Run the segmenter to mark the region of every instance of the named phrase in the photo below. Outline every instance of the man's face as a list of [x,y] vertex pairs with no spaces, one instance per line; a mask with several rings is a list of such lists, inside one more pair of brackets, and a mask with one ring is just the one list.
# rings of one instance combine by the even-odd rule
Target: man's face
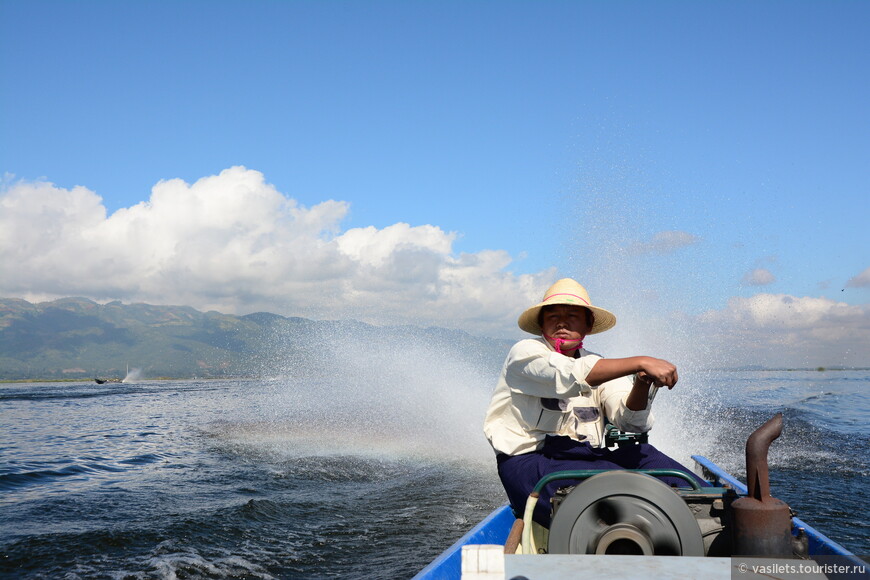
[[555,305],[542,307],[541,324],[544,335],[569,341],[581,340],[588,334],[590,327],[587,317],[587,312],[585,308],[579,306],[563,305]]

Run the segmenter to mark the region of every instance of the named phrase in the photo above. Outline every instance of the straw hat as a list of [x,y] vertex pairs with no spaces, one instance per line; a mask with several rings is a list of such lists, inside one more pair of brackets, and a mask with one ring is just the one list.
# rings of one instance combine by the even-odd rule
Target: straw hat
[[521,329],[532,334],[541,335],[542,330],[538,322],[540,310],[544,306],[561,304],[586,307],[594,314],[594,323],[588,334],[594,334],[606,331],[616,325],[616,316],[609,311],[592,305],[588,293],[585,288],[573,279],[565,278],[554,283],[545,293],[542,301],[523,312],[519,318],[518,324]]

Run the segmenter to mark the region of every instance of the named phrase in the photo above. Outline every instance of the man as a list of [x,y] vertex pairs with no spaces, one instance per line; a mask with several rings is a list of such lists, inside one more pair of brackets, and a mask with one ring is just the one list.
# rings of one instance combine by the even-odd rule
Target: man
[[[515,513],[522,514],[528,494],[543,476],[554,471],[577,469],[675,469],[690,471],[647,443],[610,450],[602,447],[606,418],[620,430],[646,433],[653,425],[649,394],[651,386],[673,388],[679,378],[676,367],[667,361],[647,356],[607,359],[586,350],[582,345],[586,336],[606,331],[616,325],[616,317],[608,311],[592,304],[584,287],[572,279],[561,279],[548,289],[542,301],[523,312],[518,321],[520,328],[539,338],[521,340],[512,347],[505,362],[485,419],[484,431],[497,455],[498,472]],[[546,527],[549,523],[549,498],[561,483],[552,483],[543,490],[534,515],[534,519]],[[661,477],[667,484],[685,486],[686,482],[676,477]],[[709,484],[696,477],[701,485]]]

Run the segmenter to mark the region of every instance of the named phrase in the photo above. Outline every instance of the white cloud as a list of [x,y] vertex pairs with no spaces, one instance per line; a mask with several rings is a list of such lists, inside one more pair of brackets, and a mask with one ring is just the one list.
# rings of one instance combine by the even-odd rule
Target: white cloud
[[720,311],[709,311],[704,316],[713,322],[739,323],[747,327],[774,329],[810,329],[822,324],[841,326],[861,315],[863,308],[825,298],[797,297],[782,294],[758,294],[749,298],[731,298],[727,309]]
[[744,275],[742,280],[743,284],[751,286],[762,286],[772,284],[776,279],[774,275],[769,270],[762,268],[756,268]]
[[398,223],[380,230],[371,226],[364,228],[357,228],[349,230],[337,238],[338,247],[341,252],[364,264],[371,266],[383,265],[398,251],[404,248],[409,249],[424,249],[437,254],[446,254],[450,252],[452,243],[456,236],[452,234],[445,235],[440,228],[429,225],[413,227],[405,223]]
[[846,285],[848,287],[870,287],[870,266],[862,272],[849,280]]
[[259,310],[317,318],[354,318],[378,324],[433,324],[467,329],[477,334],[514,332],[515,314],[535,300],[556,275],[553,269],[535,274],[515,275],[507,270],[513,259],[503,250],[454,255],[452,247],[456,234],[428,225],[395,224],[381,229],[371,227],[342,230],[341,223],[349,209],[346,202],[329,200],[306,209],[276,190],[258,171],[234,167],[190,184],[176,178],[155,184],[149,200],[107,216],[101,197],[82,186],[67,190],[46,182],[19,182],[7,186],[0,197],[0,295],[42,300],[65,296],[84,296],[99,300],[138,301],[161,304],[181,304],[233,313],[245,313]]
[[669,254],[674,252],[681,248],[695,244],[699,242],[700,238],[687,232],[681,231],[663,231],[655,234],[651,240],[647,242],[636,242],[627,247],[628,253],[633,255],[650,254]]
[[843,365],[870,365],[870,307],[843,303],[826,298],[798,297],[782,294],[758,294],[749,298],[733,297],[724,309],[705,312],[698,320],[703,329],[703,334],[711,339],[728,364],[754,364],[768,366],[789,365],[803,367]]
[[[510,273],[511,255],[498,249],[457,255],[452,248],[457,235],[433,225],[394,224],[386,227],[341,228],[349,204],[331,200],[306,208],[265,182],[263,174],[240,166],[189,184],[179,180],[162,181],[153,187],[149,200],[108,215],[99,195],[81,186],[67,190],[43,181],[8,183],[0,193],[0,295],[38,301],[67,296],[84,296],[99,300],[177,304],[241,314],[259,310],[322,319],[354,318],[377,324],[437,325],[497,336],[515,335],[517,313],[539,300],[544,290],[558,277],[555,269],[524,275]],[[649,313],[634,313],[630,302],[615,310],[622,321],[611,337],[619,343],[605,351],[616,357],[636,354],[669,355],[681,340],[686,343],[681,361],[701,357],[704,364],[791,366],[870,365],[870,307],[851,305],[827,299],[762,293],[748,298],[732,298],[726,307],[695,317],[675,312],[659,312],[651,330],[639,334],[657,339],[654,345],[639,344],[638,332]],[[684,232],[661,232],[645,248],[663,251],[695,243],[698,239]],[[607,295],[605,283],[594,284],[596,301]],[[867,270],[849,281],[852,286],[866,285]],[[764,274],[752,274],[755,281],[764,281]],[[666,340],[657,330],[667,327]]]

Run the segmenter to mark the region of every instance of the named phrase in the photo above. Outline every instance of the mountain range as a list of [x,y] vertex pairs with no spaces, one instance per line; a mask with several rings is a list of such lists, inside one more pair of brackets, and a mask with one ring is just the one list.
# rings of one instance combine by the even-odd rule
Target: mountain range
[[434,327],[422,328],[404,326],[378,327],[355,321],[320,321],[261,312],[241,316],[199,311],[190,307],[141,304],[124,304],[118,301],[101,304],[85,298],[66,298],[34,304],[18,298],[0,298],[0,380],[42,380],[57,379],[124,378],[128,369],[137,369],[143,378],[237,377],[274,375],[305,367],[305,361],[321,360],[323,348],[334,349],[339,356],[343,344],[363,345],[376,342],[401,354],[404,343],[431,344],[467,356],[471,351],[495,361],[502,360],[512,341],[479,338],[461,331]]

